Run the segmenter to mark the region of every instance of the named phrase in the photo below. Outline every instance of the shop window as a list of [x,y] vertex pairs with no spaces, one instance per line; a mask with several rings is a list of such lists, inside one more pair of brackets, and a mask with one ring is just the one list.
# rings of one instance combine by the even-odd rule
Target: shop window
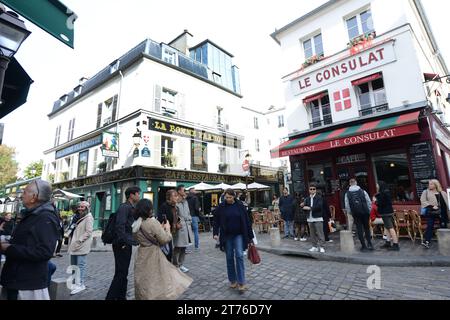
[[325,95],[319,99],[311,101],[309,104],[310,106],[310,111],[312,123],[310,123],[310,128],[315,128],[320,127],[326,125],[332,124],[332,119],[330,103],[329,96]]
[[373,165],[375,173],[376,182],[380,181],[384,181],[389,187],[393,201],[398,201],[402,202],[415,200],[410,175],[407,154],[405,153],[394,153],[390,154],[386,154],[373,156]]
[[365,83],[356,86],[356,90],[360,107],[360,116],[364,116],[379,112],[382,112],[388,110],[387,100],[386,95],[383,78],[382,77],[375,80]]
[[324,163],[326,164],[308,165],[307,175],[308,173],[308,182],[316,184],[318,189],[322,190],[326,194],[332,194],[332,178],[333,180],[332,171],[332,167],[331,163]]

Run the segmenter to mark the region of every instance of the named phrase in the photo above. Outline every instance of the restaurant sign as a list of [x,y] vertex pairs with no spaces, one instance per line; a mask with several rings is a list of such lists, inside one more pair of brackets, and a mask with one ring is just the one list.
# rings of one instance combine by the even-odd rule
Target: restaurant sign
[[358,74],[374,69],[392,62],[396,60],[393,40],[346,59],[337,62],[324,67],[295,79],[292,83],[293,85],[293,92],[297,94],[302,94]]
[[245,182],[245,177],[216,174],[207,173],[187,171],[169,170],[163,170],[155,168],[143,168],[143,177],[148,178],[153,180],[176,181],[204,182],[217,183],[235,184],[236,183]]
[[102,144],[102,135],[99,135],[95,137],[78,143],[65,148],[60,150],[56,151],[55,155],[55,159],[58,159],[74,153],[88,149],[94,146]]
[[227,146],[239,149],[241,148],[241,141],[236,138],[222,134],[222,135],[209,132],[180,125],[165,121],[149,118],[149,130],[156,131],[168,134],[175,135],[192,139],[199,141],[213,143],[218,144],[223,146]]
[[417,124],[410,124],[404,126],[368,133],[366,133],[349,137],[337,139],[332,140],[310,145],[301,146],[287,150],[281,151],[279,157],[291,156],[295,155],[304,154],[353,145],[364,143],[379,141],[386,139],[407,135],[420,132]]

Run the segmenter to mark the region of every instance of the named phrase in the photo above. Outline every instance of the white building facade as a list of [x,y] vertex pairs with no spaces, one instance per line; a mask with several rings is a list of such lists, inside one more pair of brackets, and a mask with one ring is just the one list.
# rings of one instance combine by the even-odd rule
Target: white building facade
[[[343,221],[341,198],[345,183],[351,177],[357,177],[361,185],[373,195],[377,181],[384,181],[388,183],[397,202],[406,202],[413,205],[417,204],[422,191],[430,178],[439,178],[445,187],[450,185],[450,150],[448,141],[449,133],[447,127],[450,122],[449,86],[444,76],[450,74],[440,53],[421,4],[419,0],[401,0],[397,1],[377,0],[332,0],[272,34],[282,51],[283,82],[285,86],[286,114],[290,140],[272,149],[272,157],[289,156],[292,167],[292,176],[295,192],[305,193],[308,183],[314,182],[322,189]],[[425,164],[424,158],[430,159]]]

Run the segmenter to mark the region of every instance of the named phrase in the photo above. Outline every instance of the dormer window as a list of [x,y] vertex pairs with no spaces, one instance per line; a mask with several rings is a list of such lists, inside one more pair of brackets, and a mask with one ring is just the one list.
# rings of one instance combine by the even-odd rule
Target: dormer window
[[62,96],[61,96],[59,100],[61,101],[61,104],[65,104],[66,103],[68,99],[68,95],[64,95]]
[[119,69],[120,62],[121,61],[118,60],[114,61],[114,62],[110,64],[110,72],[111,74],[115,72]]
[[74,97],[76,97],[81,94],[83,86],[81,85],[80,85],[74,88]]
[[368,9],[360,13],[350,17],[346,20],[346,24],[348,32],[349,38],[351,40],[361,35],[366,35],[374,31],[374,27],[372,17],[371,11],[372,10]]

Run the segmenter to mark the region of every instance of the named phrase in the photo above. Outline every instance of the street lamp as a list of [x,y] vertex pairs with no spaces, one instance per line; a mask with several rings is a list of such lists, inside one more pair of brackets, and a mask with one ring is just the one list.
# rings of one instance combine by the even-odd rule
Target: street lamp
[[18,15],[11,11],[5,12],[3,5],[0,8],[0,100],[2,92],[5,74],[6,70],[11,59],[31,32],[27,30],[23,21],[18,18]]

